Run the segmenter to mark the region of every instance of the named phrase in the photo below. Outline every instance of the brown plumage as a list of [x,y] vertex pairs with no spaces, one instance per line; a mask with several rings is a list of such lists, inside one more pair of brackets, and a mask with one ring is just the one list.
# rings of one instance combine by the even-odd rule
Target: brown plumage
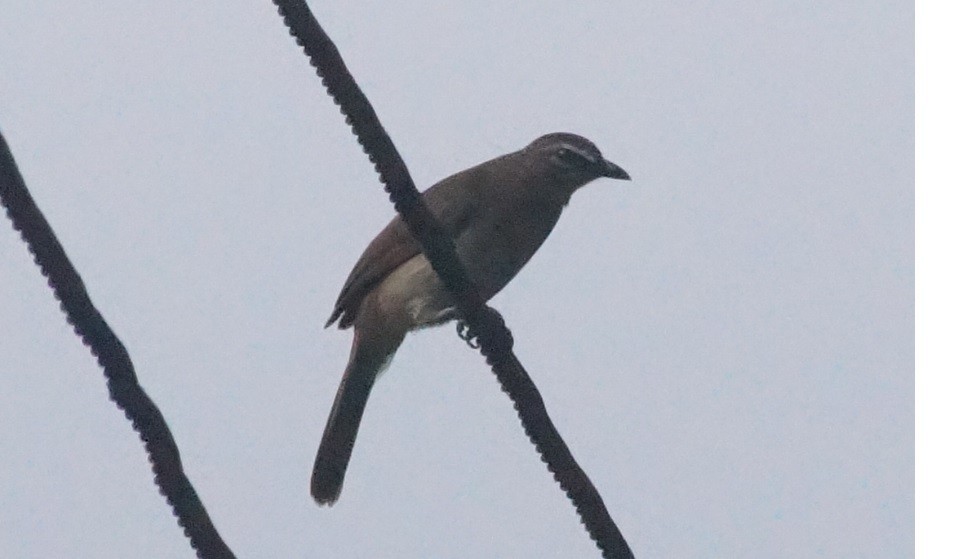
[[[484,300],[492,297],[518,273],[551,232],[574,191],[598,177],[629,179],[627,172],[606,160],[589,140],[573,134],[555,133],[538,138],[523,149],[480,164],[446,178],[424,192],[423,201],[454,241],[460,259]],[[454,304],[403,221],[397,215],[370,243],[349,275],[326,325],[338,322],[338,328],[355,328],[352,350],[319,447],[311,481],[311,494],[321,504],[333,504],[338,498],[366,402],[375,381],[410,330],[444,323],[456,317]]]

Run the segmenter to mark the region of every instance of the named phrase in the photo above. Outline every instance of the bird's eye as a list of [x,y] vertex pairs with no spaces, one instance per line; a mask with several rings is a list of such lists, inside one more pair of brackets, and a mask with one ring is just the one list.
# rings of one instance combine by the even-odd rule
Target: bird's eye
[[557,156],[561,162],[568,166],[580,166],[583,162],[583,157],[580,153],[568,148],[560,148],[557,152]]

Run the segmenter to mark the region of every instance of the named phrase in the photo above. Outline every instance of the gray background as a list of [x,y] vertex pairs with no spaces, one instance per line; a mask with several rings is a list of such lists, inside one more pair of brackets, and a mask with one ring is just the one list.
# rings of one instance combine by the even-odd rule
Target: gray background
[[[575,196],[552,238],[494,303],[515,333],[517,353],[534,376],[553,418],[636,552],[647,557],[907,557],[913,547],[913,4],[872,0],[819,2],[476,2],[313,2],[313,6],[376,108],[421,188],[459,169],[519,147],[542,133],[563,130],[585,134],[634,176],[632,184],[600,180]],[[574,512],[534,453],[490,371],[447,327],[410,337],[373,393],[341,500],[333,509],[317,509],[306,490],[314,452],[348,352],[349,334],[320,328],[351,265],[392,212],[365,158],[269,2],[4,2],[0,24],[0,123],[29,185],[100,308],[130,350],[142,382],[163,410],[183,453],[185,465],[224,537],[242,557],[597,557]],[[142,448],[122,415],[108,401],[99,368],[71,331],[18,236],[5,224],[0,238],[0,557],[187,557],[192,554],[152,481]]]

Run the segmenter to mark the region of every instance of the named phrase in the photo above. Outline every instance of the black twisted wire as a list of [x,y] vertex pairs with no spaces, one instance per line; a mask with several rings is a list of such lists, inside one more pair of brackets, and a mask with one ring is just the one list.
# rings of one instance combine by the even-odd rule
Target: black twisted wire
[[51,228],[30,195],[4,137],[0,132],[0,199],[13,226],[20,234],[48,282],[75,332],[96,358],[106,376],[110,397],[125,414],[144,443],[159,491],[165,496],[186,536],[199,557],[206,559],[231,559],[235,556],[222,540],[183,469],[176,443],[160,411],[138,383],[134,368],[126,349],[91,301],[80,276],[69,260]]
[[633,554],[606,508],[594,485],[577,463],[547,414],[543,401],[532,380],[512,351],[512,337],[499,315],[484,304],[473,287],[455,253],[452,241],[423,204],[404,163],[388,135],[379,122],[371,105],[347,69],[335,46],[303,1],[274,0],[285,23],[316,69],[328,93],[341,109],[364,151],[373,163],[397,210],[421,245],[432,266],[454,296],[463,317],[477,337],[480,349],[504,390],[513,402],[525,431],[560,486],[572,501],[589,534],[607,558],[632,558]]

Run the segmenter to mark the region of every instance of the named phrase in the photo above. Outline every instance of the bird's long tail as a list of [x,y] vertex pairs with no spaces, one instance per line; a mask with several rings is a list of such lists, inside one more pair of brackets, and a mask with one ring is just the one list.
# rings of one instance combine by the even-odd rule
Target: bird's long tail
[[320,505],[334,505],[342,490],[345,474],[357,435],[363,413],[377,375],[387,367],[400,341],[385,343],[380,339],[373,342],[362,340],[362,332],[355,330],[350,358],[332,407],[316,457],[311,480],[311,495]]

